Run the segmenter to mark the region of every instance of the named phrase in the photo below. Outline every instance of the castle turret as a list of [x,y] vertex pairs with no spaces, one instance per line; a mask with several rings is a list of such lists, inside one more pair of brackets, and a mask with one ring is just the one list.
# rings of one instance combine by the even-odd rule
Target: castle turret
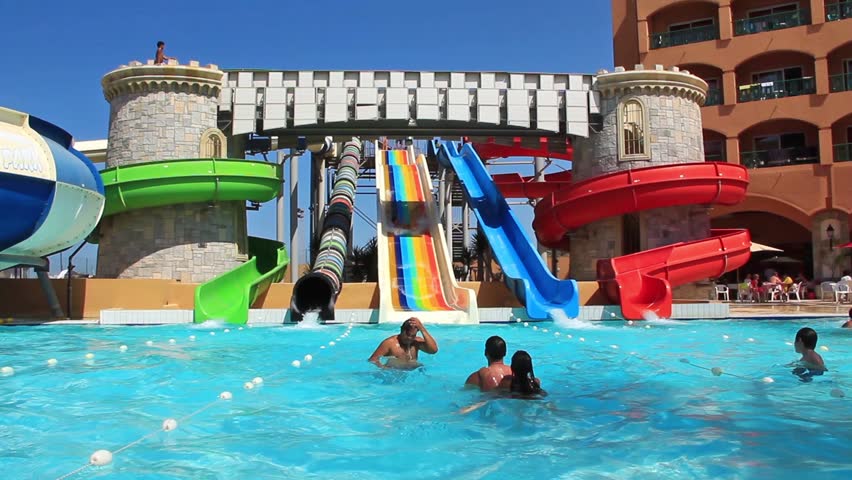
[[[104,96],[110,104],[109,143],[106,160],[108,170],[104,172],[105,180],[109,175],[113,188],[120,184],[123,190],[110,196],[110,181],[106,181],[108,195],[107,216],[101,223],[98,274],[103,277],[172,279],[187,282],[203,282],[232,269],[247,259],[245,201],[218,201],[216,194],[210,201],[200,201],[191,195],[191,189],[182,191],[170,188],[171,176],[185,164],[162,161],[181,159],[217,158],[226,156],[227,148],[225,136],[217,127],[218,98],[222,87],[223,73],[214,64],[202,68],[196,61],[182,66],[173,61],[160,65],[132,62],[105,75],[102,81]],[[155,192],[160,198],[143,200],[129,206],[122,195],[147,188],[148,198]],[[161,167],[154,175],[131,167],[153,163]],[[192,181],[192,175],[187,173],[179,180],[185,184]],[[214,175],[215,162],[202,173]],[[197,170],[197,161],[192,164]]]
[[[600,94],[601,130],[588,139],[579,139],[575,150],[577,154],[573,164],[574,180],[579,181],[610,173],[662,165],[703,162],[704,154],[700,107],[705,101],[707,84],[699,78],[675,67],[666,70],[661,65],[649,70],[638,64],[633,71],[618,67],[613,73],[602,71],[596,77],[594,88]],[[580,227],[571,234],[571,277],[580,280],[594,280],[596,276],[596,261],[679,242],[706,238],[709,233],[709,218],[706,206],[685,205],[647,210],[622,216],[606,218]]]

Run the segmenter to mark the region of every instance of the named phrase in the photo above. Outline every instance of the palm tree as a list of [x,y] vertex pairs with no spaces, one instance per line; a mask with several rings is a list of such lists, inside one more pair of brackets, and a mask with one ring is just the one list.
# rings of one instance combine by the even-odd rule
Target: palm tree
[[477,259],[477,281],[487,281],[491,280],[491,270],[492,258],[490,246],[484,233],[480,230],[474,232],[471,238],[472,239],[469,256]]
[[377,238],[374,237],[363,245],[354,247],[350,256],[347,272],[348,281],[355,282],[374,282],[378,281],[378,247]]

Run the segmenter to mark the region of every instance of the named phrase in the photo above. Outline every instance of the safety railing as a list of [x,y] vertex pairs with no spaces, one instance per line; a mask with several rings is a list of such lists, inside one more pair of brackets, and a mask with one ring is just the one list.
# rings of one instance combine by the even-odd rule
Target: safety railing
[[687,44],[719,39],[719,33],[718,25],[710,25],[681,30],[667,32],[651,33],[651,49],[657,49]]
[[838,144],[833,146],[834,152],[834,162],[843,162],[852,161],[852,143],[845,144]]
[[848,1],[844,2],[839,2],[825,5],[826,17],[827,22],[835,21],[852,18],[852,1]]
[[741,164],[749,168],[759,168],[774,167],[798,164],[808,164],[819,163],[819,151],[818,147],[813,147],[805,146],[803,147],[795,147],[741,152]]
[[708,89],[704,106],[711,106],[718,105],[722,104],[723,100],[722,91],[719,89],[713,88]]
[[811,23],[810,12],[808,9],[800,9],[793,11],[776,13],[768,15],[738,20],[735,23],[735,36],[754,34],[762,32],[790,28],[803,25],[807,25]]
[[748,102],[811,94],[816,93],[816,83],[814,77],[803,77],[779,81],[758,83],[739,86],[738,98],[738,102]]
[[834,75],[830,76],[830,92],[835,92],[852,91],[852,73],[842,74]]

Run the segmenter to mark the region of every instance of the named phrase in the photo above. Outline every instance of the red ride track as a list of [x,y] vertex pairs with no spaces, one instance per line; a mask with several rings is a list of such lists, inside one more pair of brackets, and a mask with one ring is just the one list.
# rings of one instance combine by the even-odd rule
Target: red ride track
[[[533,227],[540,243],[547,247],[559,246],[568,231],[599,219],[650,209],[681,205],[702,204],[735,205],[744,199],[749,181],[747,169],[738,165],[708,162],[651,167],[608,174],[570,185],[562,182],[561,188],[543,197],[536,207]],[[621,303],[623,316],[628,319],[641,319],[644,311],[651,311],[662,317],[671,317],[672,300],[671,287],[717,276],[746,264],[750,256],[750,236],[747,230],[713,230],[711,238],[690,242],[677,243],[634,254],[598,261],[598,282],[612,301]],[[522,181],[504,184],[495,179],[502,191],[513,196],[544,193],[517,176]],[[509,178],[498,179],[507,182]]]

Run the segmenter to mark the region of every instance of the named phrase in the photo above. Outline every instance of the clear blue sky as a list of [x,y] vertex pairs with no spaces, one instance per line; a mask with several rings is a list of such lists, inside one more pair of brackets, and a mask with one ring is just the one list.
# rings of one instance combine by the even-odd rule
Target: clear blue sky
[[[152,0],[129,3],[118,1],[43,2],[0,0],[4,21],[0,34],[3,68],[0,77],[0,106],[35,114],[68,130],[78,141],[107,137],[109,109],[99,85],[103,74],[129,61],[153,58],[157,39],[167,42],[167,54],[185,62],[191,59],[217,64],[222,68],[319,69],[467,70],[592,73],[613,66],[610,1],[550,0],[542,2],[434,0],[430,2],[320,0],[308,1],[220,1],[193,2]],[[259,212],[250,212],[250,233],[274,238],[274,207],[269,203]],[[88,257],[91,271],[94,267],[94,248],[86,247],[76,263],[83,270]],[[362,222],[357,225],[356,243],[373,236]],[[521,213],[523,219],[530,220],[529,212]],[[307,191],[300,198],[307,204]]]

